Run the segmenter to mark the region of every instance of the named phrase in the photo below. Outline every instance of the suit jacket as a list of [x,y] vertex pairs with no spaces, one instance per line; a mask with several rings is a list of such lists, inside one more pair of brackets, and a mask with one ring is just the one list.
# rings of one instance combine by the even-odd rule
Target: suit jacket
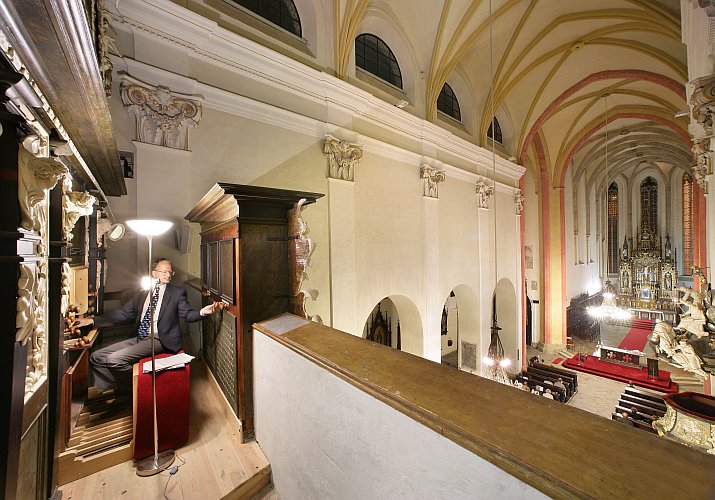
[[[199,322],[202,318],[199,312],[192,309],[187,300],[186,291],[182,288],[168,283],[162,299],[157,325],[160,341],[164,348],[172,352],[177,352],[181,347],[181,331],[179,318],[183,319],[188,322]],[[117,323],[133,320],[137,329],[141,320],[141,315],[148,291],[143,291],[136,294],[133,299],[120,308],[103,315],[94,317],[94,324],[98,327],[112,326]]]

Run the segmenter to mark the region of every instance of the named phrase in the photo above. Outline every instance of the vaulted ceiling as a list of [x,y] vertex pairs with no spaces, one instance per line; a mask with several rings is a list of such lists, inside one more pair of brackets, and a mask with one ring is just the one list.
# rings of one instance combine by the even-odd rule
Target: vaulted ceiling
[[575,178],[586,175],[590,184],[604,185],[603,176],[607,167],[610,177],[643,164],[690,169],[691,160],[687,118],[674,116],[686,108],[684,84],[687,80],[686,51],[681,41],[679,0],[437,0],[393,1],[337,0],[341,12],[336,17],[336,67],[338,75],[344,74],[354,39],[375,16],[386,20],[405,39],[424,81],[425,118],[432,120],[436,112],[434,104],[445,82],[462,81],[470,96],[457,95],[461,102],[472,101],[476,110],[476,138],[483,145],[493,109],[504,130],[507,152],[553,186],[562,186],[567,169],[572,166]]

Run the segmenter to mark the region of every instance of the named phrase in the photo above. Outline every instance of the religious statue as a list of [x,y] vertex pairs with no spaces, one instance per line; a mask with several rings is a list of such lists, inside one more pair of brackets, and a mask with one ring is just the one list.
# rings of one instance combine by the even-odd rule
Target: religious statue
[[681,335],[679,339],[675,334],[671,325],[662,321],[658,321],[649,339],[654,346],[657,355],[669,363],[695,375],[702,379],[706,379],[707,375],[702,368],[703,363],[688,340]]
[[706,321],[704,298],[703,294],[694,290],[691,288],[679,287],[676,292],[684,292],[684,296],[678,299],[679,303],[689,307],[681,316],[680,322],[676,328],[693,334],[700,339],[708,335],[704,329]]

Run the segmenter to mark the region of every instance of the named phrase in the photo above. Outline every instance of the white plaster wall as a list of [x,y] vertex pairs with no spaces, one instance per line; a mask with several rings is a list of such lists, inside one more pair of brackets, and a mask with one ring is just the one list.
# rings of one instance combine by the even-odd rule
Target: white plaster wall
[[[135,144],[134,125],[119,98],[118,74],[110,104],[120,149],[145,152],[136,165],[142,188],[129,184],[130,196],[109,201],[118,218],[162,216],[179,222],[216,181],[325,193],[324,197],[303,211],[315,248],[305,286],[319,290],[319,299],[306,305],[309,315],[319,314],[326,323],[359,336],[370,311],[381,298],[391,297],[399,313],[402,330],[402,350],[440,361],[440,325],[442,306],[450,291],[458,287],[472,315],[460,333],[485,351],[489,340],[490,309],[481,302],[490,302],[495,280],[493,255],[499,255],[499,278],[507,278],[521,290],[519,230],[511,189],[501,185],[496,196],[498,241],[494,248],[494,210],[477,210],[474,172],[484,168],[480,148],[458,160],[463,169],[455,167],[440,186],[440,199],[424,199],[419,170],[423,160],[439,166],[445,153],[423,137],[427,125],[390,105],[385,111],[388,121],[367,120],[362,115],[294,89],[287,90],[261,74],[237,70],[200,56],[183,46],[158,41],[154,35],[137,29],[133,37],[125,31],[120,38],[125,59],[116,58],[115,69],[124,70],[151,85],[166,85],[173,91],[203,95],[203,113],[200,125],[190,132],[188,153]],[[321,91],[356,104],[353,94],[364,96],[363,92],[287,61],[267,49],[254,47],[252,53],[242,46],[245,56],[259,58],[266,75],[310,75],[310,84],[325,78]],[[328,163],[322,149],[326,132],[365,146],[365,153],[356,168],[354,183],[327,179]],[[179,255],[172,236],[157,241],[155,254],[171,257],[179,273],[176,282],[199,275],[199,237],[193,239],[189,255]],[[135,268],[145,242],[127,241],[126,252],[109,254],[110,263],[123,274],[110,274],[108,290],[120,289],[123,278],[141,274]],[[181,29],[197,30],[195,43],[211,41],[198,23]],[[147,7],[131,1],[124,9],[125,15],[138,15],[130,9]],[[517,333],[521,311],[512,319]],[[379,107],[379,103],[367,105],[370,113]],[[441,130],[438,138],[454,140]],[[403,130],[416,130],[418,134],[403,134]]]
[[271,464],[275,489],[283,499],[353,499],[376,498],[404,499],[427,498],[507,498],[511,499],[546,498],[543,494],[458,445],[345,382],[259,332],[254,331],[254,403],[257,441]]
[[541,249],[540,202],[536,191],[537,186],[532,169],[527,169],[523,178],[524,207],[523,214],[525,230],[524,239],[524,246],[531,247],[533,258],[533,269],[525,268],[525,279],[527,283],[527,294],[531,301],[539,301],[532,304],[532,343],[544,342],[544,335],[543,316],[542,312],[543,300],[542,292],[543,288],[543,280],[542,276],[543,268]]
[[[565,259],[566,271],[566,298],[569,299],[578,295],[583,292],[591,293],[598,288],[600,281],[598,275],[598,263],[589,264],[586,252],[586,240],[585,233],[586,229],[585,192],[585,186],[583,181],[575,186],[572,177],[573,169],[569,168],[566,174],[564,185],[565,218],[564,224],[566,255]],[[574,189],[578,194],[577,202],[579,205],[578,220],[574,220],[574,212],[573,208],[574,198]],[[578,229],[578,250],[574,235],[574,228],[576,224]],[[625,222],[618,225],[620,231]],[[595,228],[595,219],[590,227]],[[621,217],[624,222],[625,217]]]

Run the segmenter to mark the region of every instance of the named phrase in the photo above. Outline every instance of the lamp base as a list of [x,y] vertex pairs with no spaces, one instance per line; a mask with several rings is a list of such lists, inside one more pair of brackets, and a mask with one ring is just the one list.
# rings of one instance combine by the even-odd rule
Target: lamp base
[[175,458],[174,450],[169,449],[159,453],[156,457],[153,455],[134,463],[137,475],[143,477],[155,475],[165,470],[174,462]]

